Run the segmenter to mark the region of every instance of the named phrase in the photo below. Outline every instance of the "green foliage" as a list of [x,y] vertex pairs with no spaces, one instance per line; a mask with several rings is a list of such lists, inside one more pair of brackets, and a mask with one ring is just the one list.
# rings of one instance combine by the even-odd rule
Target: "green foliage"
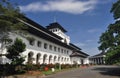
[[116,0],[118,1],[114,3],[111,9],[111,13],[112,12],[115,19],[116,19],[120,18],[120,0]]
[[74,68],[77,66],[76,64],[71,66],[70,64],[61,64],[61,69],[65,69]]
[[27,65],[26,63],[26,68],[24,68],[28,71],[38,70],[38,66],[30,63],[28,63]]
[[107,52],[106,57],[106,63],[111,64],[113,64],[119,62],[118,60],[120,60],[120,58],[115,55],[120,55],[120,51],[119,53],[120,49],[119,46],[120,48],[120,21],[117,21],[113,24],[111,24],[109,25],[107,30],[105,30],[107,31],[103,33],[100,37],[100,42],[99,40],[100,45],[99,48],[98,46],[99,50],[101,50],[105,52]]
[[30,45],[33,45],[35,41],[35,38],[33,37],[27,37],[25,38],[29,41]]
[[[120,20],[116,20],[115,23],[109,25],[106,31],[103,33],[102,34],[100,37],[99,44],[100,42],[100,47],[99,45],[98,49],[103,51],[106,52],[107,52],[106,57],[105,59],[107,64],[112,64],[119,63],[120,61],[120,56],[119,58],[120,54]],[[113,14],[115,19],[119,19],[120,17],[120,0],[118,0],[118,1],[114,3],[111,9],[111,11]]]
[[21,14],[19,8],[18,7],[13,5],[9,2],[7,0],[5,1],[0,1],[0,32],[2,33],[12,31],[12,30],[24,28],[22,23],[21,23],[16,19],[20,18],[23,19],[22,16],[24,14]]
[[60,64],[58,63],[55,64],[55,69],[60,69]]
[[27,29],[27,25],[26,27],[23,23],[19,22],[18,18],[24,20],[25,20],[23,17],[23,15],[20,11],[18,7],[14,4],[12,4],[8,1],[10,0],[0,0],[0,42],[2,42],[2,47],[3,45],[2,49],[6,47],[6,45],[4,43],[5,39],[3,38],[6,37],[6,40],[10,40],[9,35],[10,32],[17,32],[15,31],[19,32],[17,30],[23,31],[23,30]]
[[22,43],[22,40],[18,39],[17,38],[13,45],[11,45],[9,46],[8,44],[12,42],[12,39],[9,38],[9,32],[16,32],[17,30],[21,30],[20,31],[27,28],[23,23],[19,22],[18,18],[24,20],[26,20],[23,18],[23,14],[20,11],[18,7],[14,4],[12,4],[8,1],[10,0],[0,0],[0,42],[2,45],[2,47],[0,49],[3,50],[7,45],[8,50],[7,58],[11,59],[11,61],[12,61],[10,65],[5,66],[6,69],[4,71],[8,73],[13,72],[15,73],[15,69],[17,66],[22,64],[24,60],[24,57],[21,57],[21,54],[24,50],[25,52],[25,47],[26,47],[24,43]]
[[39,69],[40,71],[44,71],[45,67],[47,67],[47,65],[45,64],[41,64]]
[[25,43],[23,43],[21,39],[16,38],[16,39],[13,44],[14,45],[10,45],[8,48],[8,52],[7,50],[8,54],[7,55],[6,54],[7,58],[11,59],[12,62],[10,63],[14,65],[19,65],[23,63],[24,61],[24,57],[21,56],[21,54],[24,50],[25,52],[26,47]]
[[119,53],[120,49],[120,46],[117,46],[116,48],[112,50],[108,50],[107,55],[106,53],[106,58],[105,59],[107,64],[113,64],[120,63],[120,51]]
[[[22,56],[22,52],[25,51],[26,46],[25,43],[23,43],[21,39],[16,38],[16,39],[13,44],[7,47],[7,52],[8,52],[6,56],[7,58],[11,60],[11,64],[6,67],[7,69],[12,70],[7,73],[14,74],[12,73],[16,74],[14,73],[20,73],[24,72],[24,69],[22,67],[22,63],[23,63],[25,59],[23,58],[26,58]],[[5,69],[5,71],[6,71],[6,70]]]
[[50,69],[55,67],[55,65],[53,64],[49,64],[46,66]]
[[[20,65],[15,67],[14,65],[6,64],[2,65],[4,64],[0,64],[0,78],[5,78],[7,76],[12,75],[25,73],[25,69],[24,71],[25,66],[21,65],[20,67]],[[15,69],[15,70],[14,71],[14,69]]]

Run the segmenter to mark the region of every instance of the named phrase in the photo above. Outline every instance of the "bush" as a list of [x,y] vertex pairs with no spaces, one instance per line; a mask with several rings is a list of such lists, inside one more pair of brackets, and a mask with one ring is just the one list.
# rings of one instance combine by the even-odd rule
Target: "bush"
[[47,65],[45,64],[41,64],[39,69],[40,71],[44,71],[44,70]]
[[54,68],[55,68],[55,65],[53,64],[48,64],[47,66],[49,69]]
[[28,65],[27,63],[25,69],[28,71],[37,70],[38,69],[37,66],[33,65],[35,64],[28,63]]
[[56,63],[55,66],[56,69],[59,69],[60,65],[59,63]]
[[65,64],[65,68],[67,69],[72,67],[71,66],[70,64]]
[[33,66],[35,69],[33,70],[39,70],[40,68],[40,64],[39,63],[37,64],[33,64]]
[[25,70],[25,66],[24,65],[14,66],[16,65],[6,64],[4,65],[0,65],[0,75],[5,73],[6,75],[19,74],[27,72]]
[[61,64],[61,68],[64,69],[68,69],[72,67],[70,64]]
[[25,65],[20,65],[15,68],[15,69],[18,74],[21,74],[26,72],[25,67]]

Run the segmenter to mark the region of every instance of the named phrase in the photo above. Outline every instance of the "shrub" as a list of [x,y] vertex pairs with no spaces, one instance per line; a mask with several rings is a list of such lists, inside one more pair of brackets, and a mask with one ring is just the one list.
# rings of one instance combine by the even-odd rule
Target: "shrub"
[[55,65],[53,64],[49,64],[46,66],[50,69],[55,67]]
[[56,69],[59,69],[60,65],[59,63],[56,63],[55,66]]
[[44,64],[41,64],[39,69],[40,71],[44,71],[44,68],[48,65]]
[[26,63],[26,70],[28,71],[37,70],[37,66],[33,65],[35,64],[28,63],[27,65]]

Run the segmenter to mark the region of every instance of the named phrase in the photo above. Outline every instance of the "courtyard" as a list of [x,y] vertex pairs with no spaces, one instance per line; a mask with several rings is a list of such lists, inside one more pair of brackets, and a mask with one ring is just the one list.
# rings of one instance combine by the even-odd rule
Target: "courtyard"
[[111,65],[113,66],[109,65],[99,65],[97,66],[93,66],[81,68],[74,69],[65,71],[57,72],[59,73],[49,75],[37,76],[21,76],[23,77],[19,76],[21,77],[17,76],[12,76],[7,78],[120,78],[120,66],[115,66]]

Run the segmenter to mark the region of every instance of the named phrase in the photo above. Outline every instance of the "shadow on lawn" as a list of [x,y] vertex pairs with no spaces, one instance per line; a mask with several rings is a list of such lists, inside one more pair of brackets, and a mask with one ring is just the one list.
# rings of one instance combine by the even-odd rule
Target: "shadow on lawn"
[[12,75],[14,76],[10,76],[0,77],[1,78],[47,78],[44,76],[20,76]]
[[99,71],[100,74],[104,75],[115,76],[119,76],[120,78],[120,66],[102,66],[98,67],[93,68],[93,70],[98,71]]

